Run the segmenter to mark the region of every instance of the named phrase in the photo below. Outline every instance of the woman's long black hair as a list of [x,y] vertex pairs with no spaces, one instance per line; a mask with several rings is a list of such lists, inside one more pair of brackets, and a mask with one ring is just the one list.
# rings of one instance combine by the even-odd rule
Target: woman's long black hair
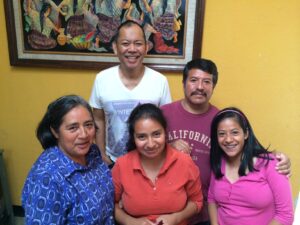
[[240,176],[245,176],[247,170],[251,171],[257,171],[253,164],[253,157],[264,158],[267,164],[270,159],[269,153],[272,153],[262,146],[255,136],[251,126],[247,118],[242,111],[237,108],[233,107],[229,107],[222,110],[215,116],[212,122],[211,127],[211,143],[210,162],[211,168],[215,175],[217,179],[222,177],[224,175],[221,171],[221,163],[222,157],[226,156],[218,142],[218,127],[221,121],[228,118],[233,118],[240,126],[246,135],[248,132],[248,137],[245,141],[242,154],[240,167],[238,172]]

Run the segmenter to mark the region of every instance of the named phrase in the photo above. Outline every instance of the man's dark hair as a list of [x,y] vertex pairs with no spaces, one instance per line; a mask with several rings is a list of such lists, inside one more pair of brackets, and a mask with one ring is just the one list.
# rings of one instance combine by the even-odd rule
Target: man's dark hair
[[130,27],[135,25],[139,27],[142,31],[143,33],[143,37],[146,44],[146,38],[145,33],[142,26],[138,23],[132,20],[128,20],[124,22],[123,22],[118,28],[116,33],[113,38],[113,42],[115,42],[116,43],[118,39],[120,34],[120,30],[124,27]]
[[188,76],[188,72],[192,69],[198,69],[208,73],[212,75],[213,81],[213,86],[215,87],[217,83],[218,79],[218,73],[217,68],[214,62],[210,60],[201,58],[196,58],[198,59],[194,59],[188,62],[184,68],[183,73],[183,82],[185,85]]

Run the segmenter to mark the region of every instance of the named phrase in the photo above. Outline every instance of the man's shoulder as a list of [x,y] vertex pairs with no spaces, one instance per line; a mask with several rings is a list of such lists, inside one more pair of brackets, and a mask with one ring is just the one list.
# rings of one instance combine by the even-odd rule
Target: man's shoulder
[[116,77],[118,74],[118,70],[119,66],[114,66],[109,68],[108,68],[100,71],[96,76],[96,79],[99,79],[97,80],[102,79],[100,80],[112,78],[115,79],[115,75]]
[[163,105],[159,108],[161,108],[161,110],[166,111],[171,110],[179,106],[177,105],[180,104],[181,100],[177,100],[179,101],[176,101]]
[[210,113],[215,115],[216,114],[220,111],[215,105],[210,104],[209,113],[210,111]]
[[154,78],[166,80],[166,77],[161,73],[157,71],[145,66],[145,75],[147,76],[151,76],[151,78]]

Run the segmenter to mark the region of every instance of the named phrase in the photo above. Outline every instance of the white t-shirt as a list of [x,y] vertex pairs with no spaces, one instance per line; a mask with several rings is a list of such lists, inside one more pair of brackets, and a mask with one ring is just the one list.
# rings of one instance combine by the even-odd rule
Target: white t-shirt
[[128,139],[128,130],[126,122],[132,110],[140,103],[152,103],[159,106],[172,102],[171,101],[170,91],[166,77],[158,72],[146,67],[145,68],[144,76],[136,87],[131,90],[125,87],[120,78],[119,73],[119,65],[105,70],[97,74],[92,91],[90,99],[90,105],[94,108],[103,109],[105,113],[106,125],[106,152],[114,162],[119,156],[126,154],[126,146]]

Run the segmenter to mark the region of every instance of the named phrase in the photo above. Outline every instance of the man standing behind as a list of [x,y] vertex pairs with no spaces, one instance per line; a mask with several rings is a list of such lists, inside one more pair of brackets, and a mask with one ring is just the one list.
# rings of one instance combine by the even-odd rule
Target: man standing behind
[[[210,225],[209,220],[207,204],[207,197],[210,180],[210,161],[209,157],[210,151],[210,128],[212,120],[219,110],[209,102],[218,80],[218,73],[216,65],[211,60],[203,59],[194,59],[186,64],[183,74],[184,99],[165,105],[161,107],[166,118],[168,126],[167,133],[168,141],[177,149],[183,152],[190,154],[195,163],[200,170],[203,196],[204,201],[202,211],[189,223],[195,225]],[[281,153],[275,154],[280,161],[276,168],[278,172],[286,175],[290,175],[290,162],[287,156]]]
[[184,69],[183,73],[184,99],[162,106],[161,108],[167,120],[168,126],[167,131],[168,139],[176,149],[190,154],[195,163],[200,169],[202,188],[204,200],[204,204],[200,214],[194,219],[193,224],[209,224],[208,221],[209,220],[207,208],[207,194],[210,177],[209,155],[210,151],[210,125],[213,118],[219,110],[215,106],[211,105],[209,101],[212,95],[218,79],[218,73],[216,65],[212,61],[204,59],[196,59],[187,63]]
[[120,156],[126,153],[126,144],[128,139],[128,135],[126,121],[134,107],[140,103],[152,103],[160,106],[171,102],[171,98],[167,79],[161,74],[143,65],[143,60],[148,48],[144,32],[141,26],[137,23],[133,21],[125,21],[118,29],[113,42],[113,47],[114,53],[119,57],[120,65],[101,71],[96,77],[90,99],[90,104],[93,108],[94,115],[98,130],[96,136],[96,142],[101,151],[102,157],[105,162],[110,165]]

